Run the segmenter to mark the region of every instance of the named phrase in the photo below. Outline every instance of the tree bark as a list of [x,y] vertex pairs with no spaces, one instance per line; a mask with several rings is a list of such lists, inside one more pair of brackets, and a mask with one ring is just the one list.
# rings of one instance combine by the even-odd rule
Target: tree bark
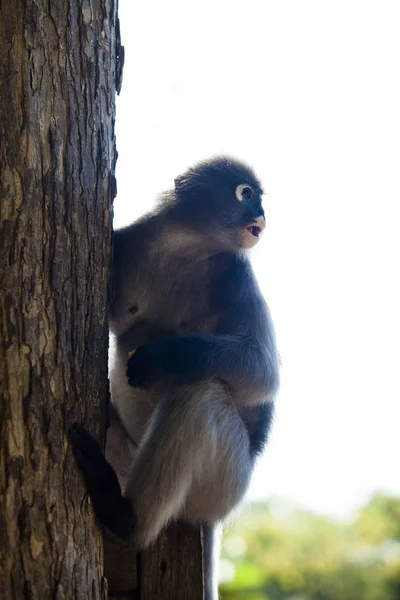
[[0,0],[0,457],[0,598],[5,600],[90,599],[107,598],[109,587],[114,598],[193,600],[204,599],[204,572],[201,529],[173,523],[151,548],[137,556],[130,549],[109,545],[106,563],[110,585],[103,576],[102,536],[87,499],[85,486],[75,464],[68,438],[68,428],[78,420],[100,439],[105,431],[105,408],[108,397],[107,374],[108,327],[106,314],[111,262],[111,207],[115,192],[114,174],[116,155],[114,135],[115,93],[120,88],[123,54],[119,38],[116,0]]
[[159,536],[153,545],[136,556],[133,549],[128,547],[123,543],[119,544],[115,539],[105,538],[105,574],[107,578],[110,598],[117,600],[182,600],[211,600],[213,596],[210,589],[207,593],[206,579],[211,575],[211,565],[205,559],[202,528],[176,522],[170,524]]
[[139,555],[139,568],[141,600],[204,600],[204,570],[202,556],[202,540],[200,528],[187,525],[183,523],[172,523],[159,537],[155,545],[146,550]]
[[83,422],[96,437],[105,430],[104,413],[108,393],[107,380],[108,325],[106,312],[111,258],[111,206],[115,191],[114,171],[116,155],[114,139],[115,91],[119,85],[121,54],[118,39],[116,0],[3,0],[0,4],[0,165],[1,288],[0,312],[0,599],[93,599],[105,597],[107,588],[102,572],[102,540],[68,441],[68,429],[74,421]]

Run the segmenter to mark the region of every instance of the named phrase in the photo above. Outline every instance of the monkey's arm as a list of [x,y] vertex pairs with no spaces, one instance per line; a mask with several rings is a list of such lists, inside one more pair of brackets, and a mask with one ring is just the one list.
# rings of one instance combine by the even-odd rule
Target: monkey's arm
[[210,378],[218,378],[224,380],[231,388],[233,392],[238,392],[243,403],[258,403],[272,397],[278,386],[279,375],[278,362],[274,345],[260,345],[240,336],[230,335],[203,334],[197,335],[177,336],[143,345],[129,358],[127,366],[127,376],[132,387],[146,387],[166,375],[173,375],[180,381],[192,381]]

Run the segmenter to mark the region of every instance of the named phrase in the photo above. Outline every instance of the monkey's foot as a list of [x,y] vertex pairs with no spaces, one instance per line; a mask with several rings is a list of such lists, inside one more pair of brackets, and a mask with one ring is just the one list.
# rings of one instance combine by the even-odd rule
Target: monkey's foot
[[123,497],[116,473],[105,458],[97,441],[79,423],[74,423],[70,430],[69,434],[74,446],[73,450],[76,460],[85,480],[92,502],[95,513],[99,521],[118,536],[124,539],[128,538],[134,532],[134,516],[132,506],[128,499]]

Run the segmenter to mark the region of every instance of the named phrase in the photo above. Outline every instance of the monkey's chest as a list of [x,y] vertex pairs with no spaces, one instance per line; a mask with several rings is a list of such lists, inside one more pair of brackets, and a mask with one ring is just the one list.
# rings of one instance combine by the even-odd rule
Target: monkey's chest
[[213,330],[217,321],[217,316],[212,309],[211,303],[212,275],[205,265],[194,265],[166,269],[164,273],[160,270],[157,279],[151,278],[147,281],[144,308],[144,320],[154,326],[174,331],[179,334],[202,332],[209,332]]

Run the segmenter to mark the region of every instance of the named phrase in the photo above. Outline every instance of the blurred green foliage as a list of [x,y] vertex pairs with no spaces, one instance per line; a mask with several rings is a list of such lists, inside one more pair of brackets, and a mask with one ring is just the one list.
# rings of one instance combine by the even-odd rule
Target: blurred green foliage
[[378,494],[350,521],[342,522],[306,511],[280,500],[249,504],[238,521],[225,531],[220,569],[220,600],[400,600],[400,499]]

